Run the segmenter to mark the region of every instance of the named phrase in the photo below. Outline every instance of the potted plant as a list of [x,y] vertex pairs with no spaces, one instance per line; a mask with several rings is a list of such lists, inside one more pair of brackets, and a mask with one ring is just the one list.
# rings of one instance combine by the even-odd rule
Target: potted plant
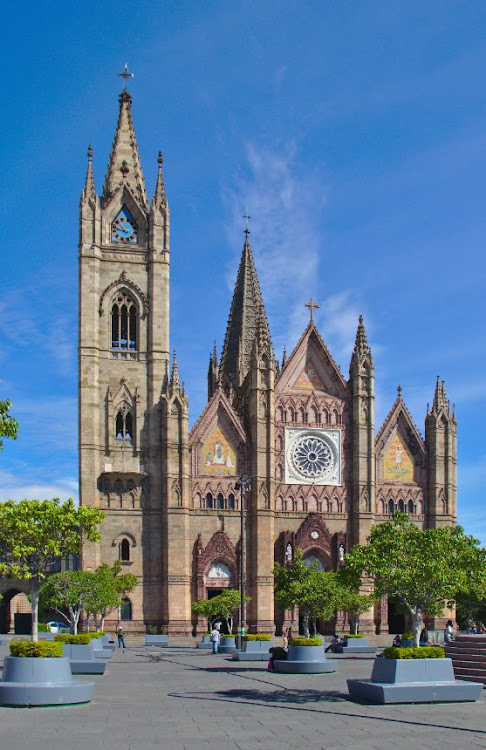
[[147,625],[147,632],[145,638],[145,645],[147,646],[168,647],[168,630],[167,626]]
[[400,646],[404,648],[414,647],[414,635],[412,630],[407,630],[402,634]]
[[261,634],[248,634],[243,637],[242,649],[238,650],[233,653],[233,660],[252,661],[264,661],[269,659],[269,649],[275,645],[272,635],[259,633]]
[[84,633],[75,635],[67,634],[55,634],[54,640],[61,643],[63,647],[63,656],[69,658],[72,674],[104,674],[106,667],[106,662],[96,658],[90,633]]
[[455,679],[451,659],[445,658],[444,648],[438,647],[413,647],[409,648],[391,647],[384,650],[382,658],[375,660],[371,680],[347,680],[350,695],[379,703],[404,703],[474,701],[479,699],[482,691],[482,683],[467,682]]
[[287,660],[274,660],[274,665],[275,671],[285,673],[313,674],[333,672],[337,671],[335,663],[328,661],[324,649],[323,643],[321,638],[315,638],[298,637],[290,639]]
[[95,683],[82,680],[73,680],[69,658],[63,656],[63,646],[61,642],[39,641],[13,641],[10,645],[10,655],[5,657],[2,678],[0,682],[0,705],[9,706],[42,706],[84,703],[91,700]]

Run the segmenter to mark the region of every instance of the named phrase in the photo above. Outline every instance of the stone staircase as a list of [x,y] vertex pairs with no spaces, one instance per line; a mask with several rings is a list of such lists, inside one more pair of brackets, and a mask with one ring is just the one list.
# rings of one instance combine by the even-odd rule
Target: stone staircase
[[446,656],[452,659],[454,673],[456,678],[468,681],[481,682],[486,686],[486,634],[471,635],[467,634],[462,635],[458,634],[452,642],[445,647]]

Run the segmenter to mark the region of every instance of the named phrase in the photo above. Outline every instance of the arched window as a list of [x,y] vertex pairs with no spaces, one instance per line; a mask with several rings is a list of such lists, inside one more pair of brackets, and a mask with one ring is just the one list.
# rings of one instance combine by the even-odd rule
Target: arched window
[[119,546],[120,560],[123,561],[130,561],[130,545],[128,540],[126,539],[122,539]]
[[130,599],[124,598],[120,605],[120,620],[125,621],[132,619],[132,605]]
[[409,514],[413,514],[414,512],[414,506],[413,501],[411,498],[408,502],[408,512]]
[[116,443],[119,445],[131,445],[133,441],[133,420],[131,412],[126,404],[117,412],[115,422],[115,429]]
[[211,493],[207,493],[206,498],[206,508],[208,509],[212,509],[213,507],[213,497]]
[[112,309],[112,342],[113,356],[116,358],[120,357],[125,359],[129,358],[136,359],[134,353],[137,349],[137,307],[135,302],[129,294],[125,291],[120,291],[113,300]]
[[395,512],[395,508],[393,499],[390,499],[388,503],[388,511],[390,515],[394,513]]
[[224,497],[222,493],[218,493],[217,498],[217,509],[224,509]]
[[400,512],[404,512],[405,507],[404,506],[404,501],[401,499],[400,499],[398,504],[398,508]]
[[230,493],[228,497],[228,509],[230,510],[234,510],[235,508],[235,497],[233,493]]

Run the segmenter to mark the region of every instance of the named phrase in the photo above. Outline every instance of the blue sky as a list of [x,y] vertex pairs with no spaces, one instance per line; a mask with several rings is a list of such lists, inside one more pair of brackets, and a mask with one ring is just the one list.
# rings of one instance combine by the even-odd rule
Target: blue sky
[[329,0],[134,2],[32,3],[9,7],[1,52],[3,113],[1,145],[3,234],[0,309],[0,398],[10,398],[21,429],[17,442],[7,441],[0,459],[0,498],[77,496],[77,273],[78,205],[85,174],[87,143],[93,145],[96,186],[101,190],[117,118],[120,81],[116,75],[127,61],[136,75],[131,84],[135,128],[149,194],[154,190],[158,149],[163,149],[165,182],[171,209],[172,346],[177,348],[180,373],[188,389],[191,425],[205,405],[207,362],[215,338],[220,352],[243,238],[245,209],[251,216],[251,239],[276,352],[291,351],[309,319],[304,304],[312,295],[320,304],[315,321],[346,375],[359,314],[363,313],[376,367],[377,431],[395,399],[397,384],[422,434],[426,406],[432,399],[436,375],[440,374],[456,407],[459,429],[459,520],[486,543],[486,509],[483,501],[486,470],[484,431],[486,386],[485,286],[486,102],[486,4],[482,1],[403,0]]

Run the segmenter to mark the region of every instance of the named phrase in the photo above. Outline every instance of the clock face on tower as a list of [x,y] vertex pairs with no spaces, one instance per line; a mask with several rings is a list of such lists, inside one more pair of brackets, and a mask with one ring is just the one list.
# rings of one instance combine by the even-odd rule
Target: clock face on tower
[[301,428],[297,429],[287,428],[285,432],[285,484],[340,485],[340,450],[341,436],[339,430],[314,429]]
[[138,240],[138,230],[135,221],[126,206],[124,205],[112,223],[111,240],[113,243],[136,244]]

